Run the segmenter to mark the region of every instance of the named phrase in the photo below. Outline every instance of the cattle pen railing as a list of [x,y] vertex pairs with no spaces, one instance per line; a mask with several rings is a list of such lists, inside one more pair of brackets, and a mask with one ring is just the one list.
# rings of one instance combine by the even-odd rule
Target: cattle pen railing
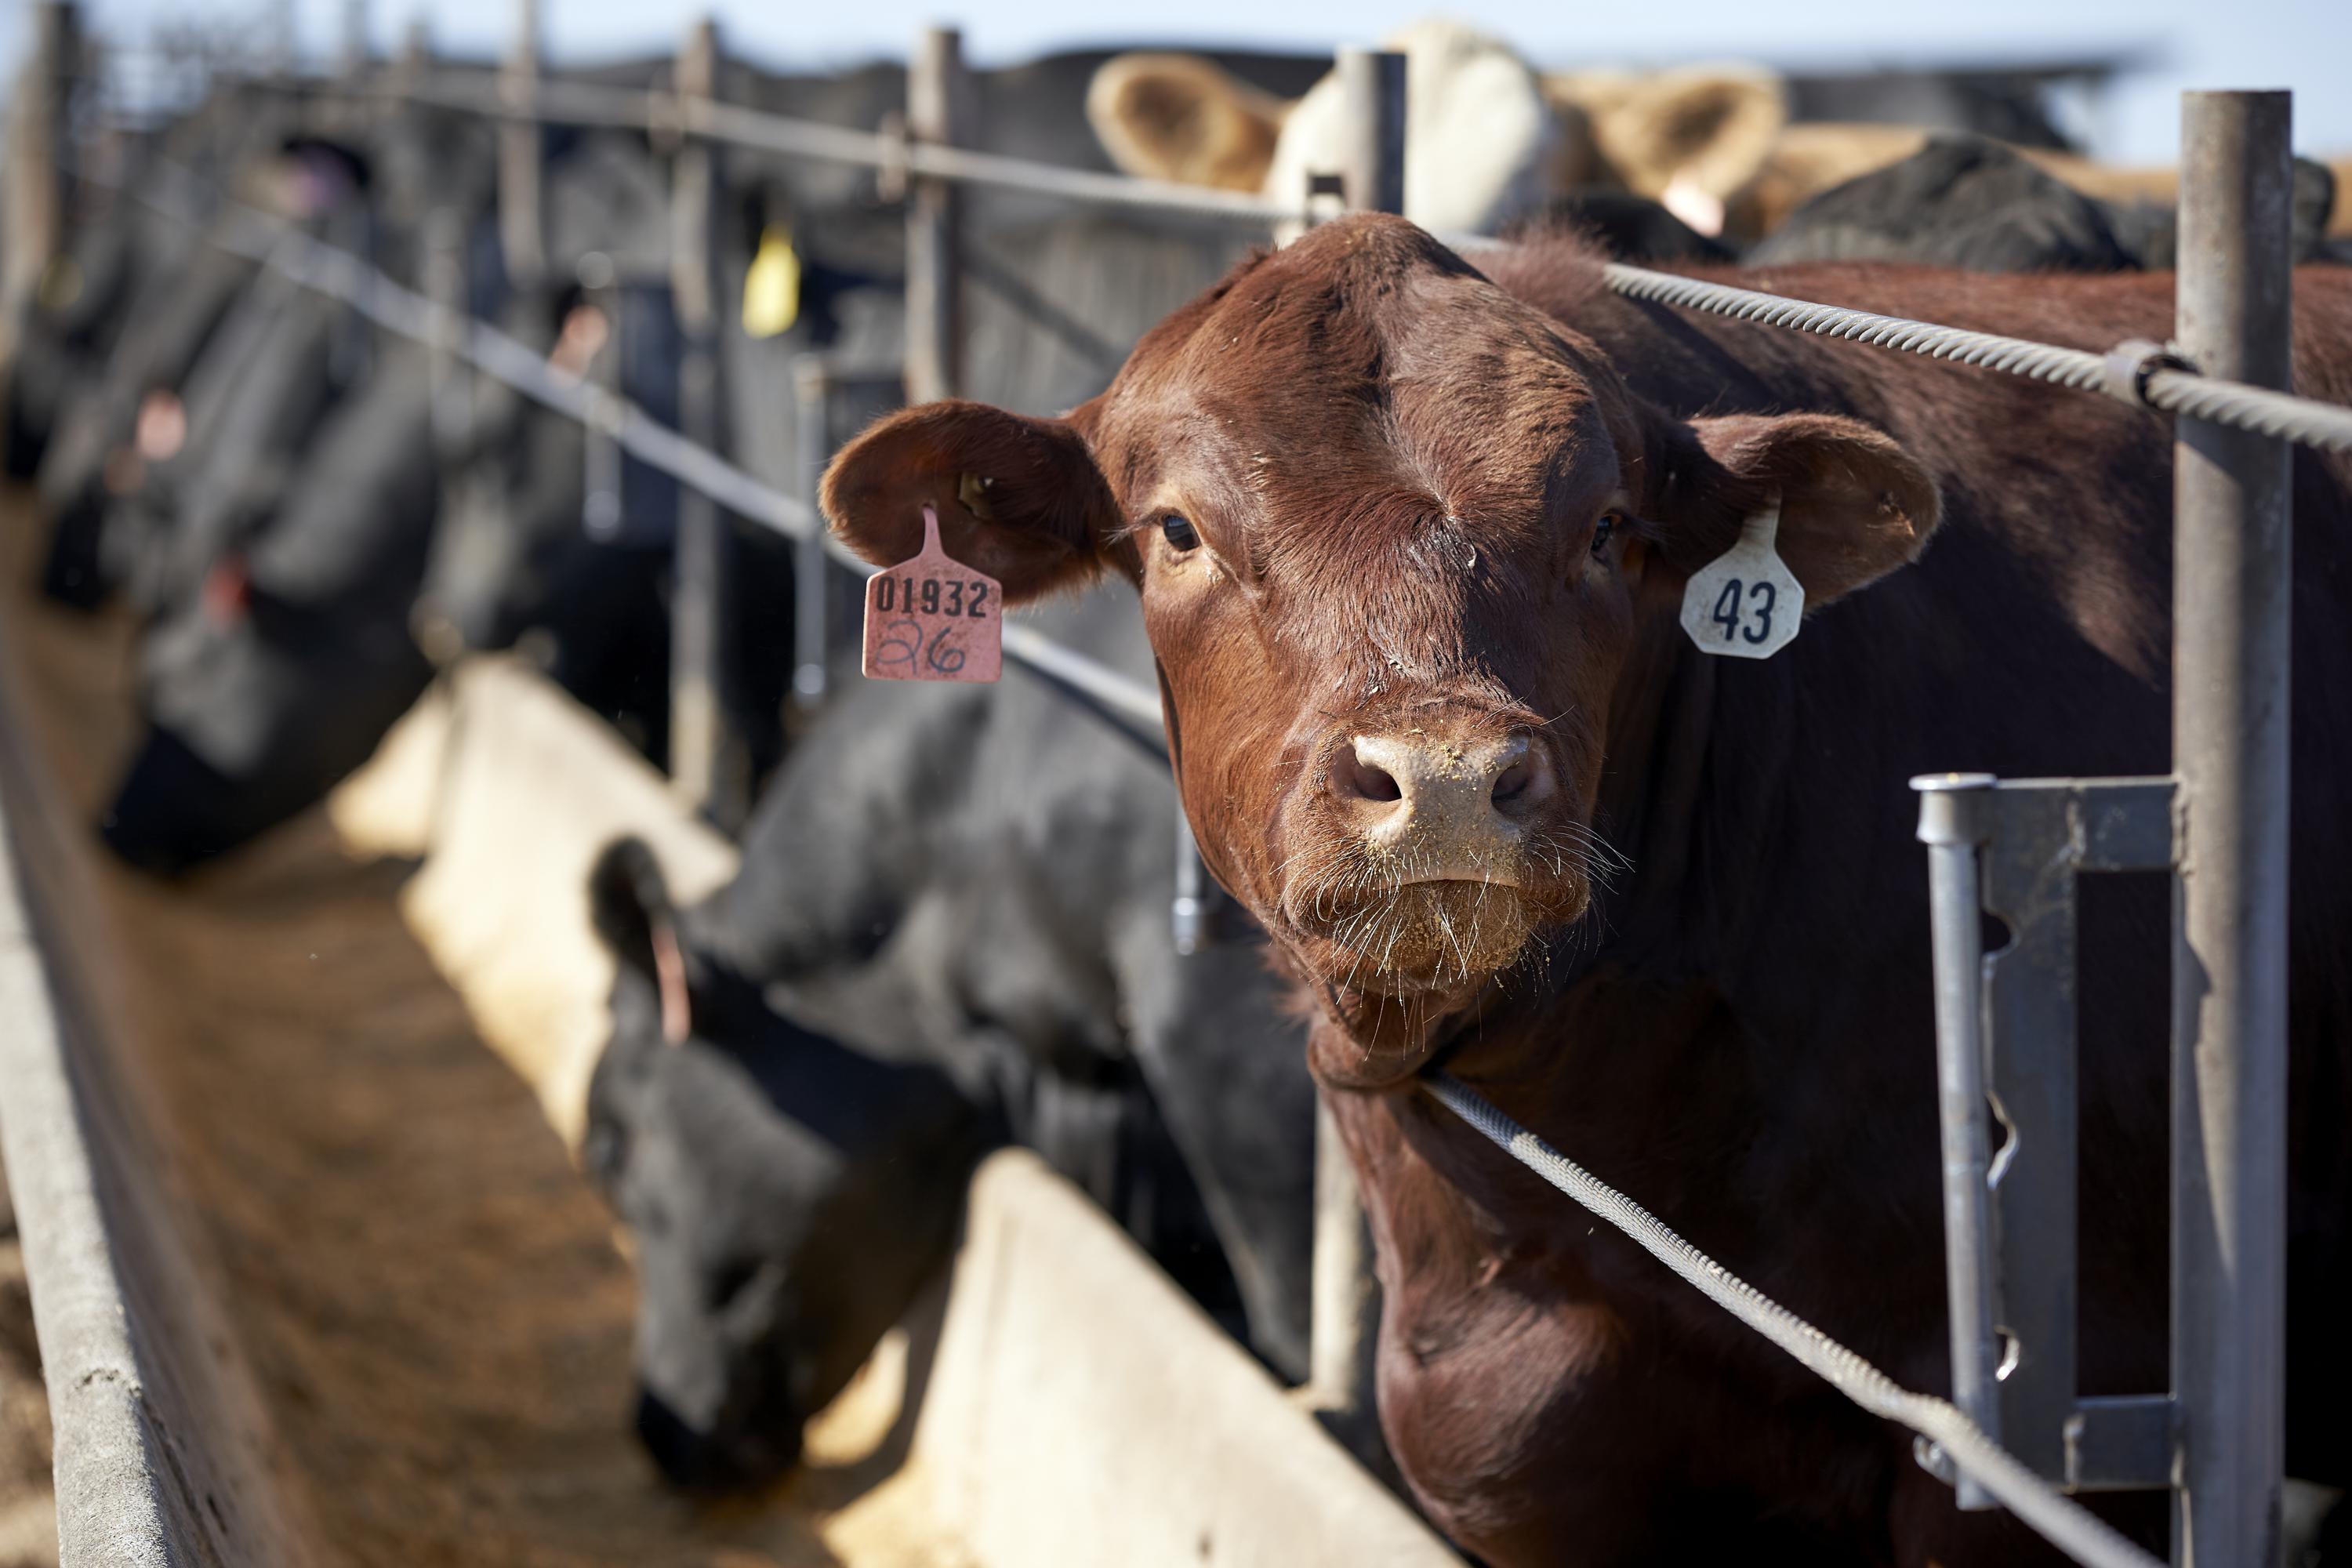
[[[1865,1408],[1917,1433],[1921,1462],[1958,1487],[1962,1507],[2004,1506],[2083,1563],[2145,1564],[2154,1560],[2065,1494],[2079,1489],[2168,1488],[2174,1499],[2174,1561],[2205,1567],[2276,1561],[2283,1469],[2288,442],[2352,454],[2352,410],[2286,395],[2288,106],[2285,94],[2189,94],[2185,111],[2178,343],[2119,345],[2106,355],[1845,310],[1620,265],[1605,271],[1616,292],[2045,380],[2176,415],[2175,773],[2153,780],[1995,781],[1969,774],[1918,781],[1931,861],[1954,1400],[1913,1394],[1736,1277],[1440,1069],[1424,1079],[1434,1100]],[[2074,872],[2168,868],[2176,876],[2172,1371],[2167,1394],[2078,1400],[2072,1381],[2074,1113],[2071,980],[1981,952],[1978,910],[2000,908],[1999,863],[2038,805],[2066,831],[2053,938],[2070,960]],[[574,120],[869,166],[909,180],[908,394],[916,399],[953,390],[957,244],[950,188],[962,182],[1266,224],[1308,216],[1272,200],[1129,181],[959,149],[956,35],[934,28],[915,55],[908,137],[868,133],[734,109],[702,97],[546,82],[537,76],[536,5],[525,2],[526,37],[495,90],[414,85],[406,96],[530,124]],[[399,285],[352,257],[250,212],[213,237],[592,427],[709,500],[798,540],[808,566],[841,552],[812,501],[786,495],[605,390],[562,377],[515,340]],[[1343,52],[1349,139],[1336,186],[1346,205],[1394,211],[1402,205],[1404,82],[1401,56]],[[1330,1225],[1340,1205],[1318,1198],[1317,1374],[1363,1366],[1360,1215]],[[1023,626],[1006,625],[1006,653],[1132,732],[1159,727],[1158,695]],[[2063,1085],[2037,1106],[2055,1157],[2021,1173],[1989,1170],[1987,1082],[2009,1073]],[[537,169],[501,157],[501,229],[511,260],[528,268],[537,247]],[[680,83],[714,80],[707,25],[680,58]],[[2032,1344],[2021,1377],[2003,1377],[1993,1352],[2000,1334]],[[680,594],[709,582],[688,563],[699,545],[680,512]],[[708,170],[680,184],[707,203]],[[682,636],[677,658],[709,656]]]

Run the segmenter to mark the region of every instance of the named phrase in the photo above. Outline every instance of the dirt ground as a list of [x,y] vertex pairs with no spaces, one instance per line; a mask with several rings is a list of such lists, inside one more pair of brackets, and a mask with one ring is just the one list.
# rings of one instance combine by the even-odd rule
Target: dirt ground
[[0,1171],[0,1568],[53,1568],[58,1560],[54,1503],[50,1485],[50,1424],[33,1331],[24,1262],[8,1195],[5,1171]]
[[[693,1506],[664,1489],[628,1432],[633,1283],[607,1212],[576,1173],[527,1089],[478,1039],[458,1000],[399,921],[393,897],[410,867],[352,861],[316,811],[183,887],[163,887],[106,864],[100,878],[141,1032],[133,1058],[153,1077],[234,1304],[238,1334],[289,1463],[280,1470],[336,1561],[358,1564],[706,1565],[709,1568],[955,1564],[961,1555],[927,1524],[919,1479],[900,1470],[905,1433],[887,1354],[812,1433],[812,1468],[772,1497],[716,1508]],[[86,821],[130,743],[130,652],[124,624],[60,613],[27,596],[23,502],[0,499],[0,652],[23,674],[47,756]],[[20,1515],[47,1521],[47,1430],[10,1231],[0,1227],[0,1568],[43,1562],[55,1542],[12,1536]]]

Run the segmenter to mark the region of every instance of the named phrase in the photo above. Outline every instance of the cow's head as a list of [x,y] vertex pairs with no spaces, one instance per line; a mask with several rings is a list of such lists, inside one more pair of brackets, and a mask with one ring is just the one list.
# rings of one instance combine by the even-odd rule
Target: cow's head
[[1209,864],[1262,921],[1341,1029],[1314,1058],[1326,1077],[1378,1082],[1417,1066],[1435,1025],[1583,913],[1612,858],[1592,831],[1596,796],[1639,639],[1672,624],[1687,575],[1735,542],[1743,518],[1779,500],[1780,552],[1817,607],[1909,560],[1936,521],[1938,498],[1930,478],[1882,433],[1846,419],[1806,415],[1677,421],[1634,397],[1598,346],[1507,295],[1416,227],[1364,216],[1331,225],[1237,271],[1146,336],[1108,391],[1066,419],[1034,419],[955,401],[913,408],[878,425],[841,455],[825,480],[825,509],[843,536],[871,560],[892,563],[916,552],[923,502],[936,505],[949,552],[998,577],[1013,603],[1112,569],[1136,582],[1159,663],[1179,784]]
[[591,876],[595,926],[617,959],[612,1035],[592,1078],[582,1161],[632,1234],[640,1289],[636,1339],[637,1432],[670,1481],[700,1491],[753,1487],[780,1477],[798,1461],[804,1422],[841,1390],[946,1254],[979,1140],[977,1115],[935,1069],[882,1062],[798,1027],[766,1006],[758,991],[685,938],[649,850],[634,839],[608,848]]

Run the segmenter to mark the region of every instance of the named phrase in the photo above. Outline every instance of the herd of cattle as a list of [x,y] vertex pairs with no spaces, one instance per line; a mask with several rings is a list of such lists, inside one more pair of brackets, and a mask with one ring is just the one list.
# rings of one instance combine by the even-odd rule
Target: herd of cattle
[[[1961,1514],[1908,1443],[1699,1301],[1414,1090],[1424,1064],[1447,1068],[1913,1387],[1947,1386],[1927,904],[1906,778],[1955,766],[2019,774],[2162,773],[2168,767],[2169,431],[2122,404],[1617,298],[1598,261],[1729,268],[1772,291],[2095,349],[2169,332],[2170,182],[2072,155],[2018,82],[1973,77],[1787,80],[1744,68],[1548,78],[1458,26],[1412,29],[1407,216],[1333,220],[1266,252],[1207,222],[975,192],[967,209],[968,402],[835,409],[824,510],[850,546],[881,564],[913,554],[929,503],[950,552],[1045,608],[1043,628],[1163,692],[1165,752],[1017,673],[995,687],[864,685],[842,638],[831,702],[788,718],[792,560],[749,529],[730,582],[730,717],[764,780],[735,883],[684,909],[633,840],[597,863],[591,904],[619,968],[582,1158],[637,1237],[641,1435],[672,1479],[721,1489],[768,1480],[950,1247],[963,1177],[989,1146],[1017,1140],[1076,1180],[1279,1374],[1305,1372],[1317,1092],[1330,1105],[1364,1188],[1379,1256],[1381,1424],[1413,1499],[1454,1542],[1493,1564],[1674,1561],[1730,1546],[1759,1562],[2016,1563],[2049,1551],[2003,1514]],[[630,461],[607,497],[582,426],[433,358],[137,197],[170,186],[257,205],[416,288],[452,267],[472,311],[657,413],[677,406],[666,153],[635,132],[551,128],[543,139],[548,278],[502,269],[491,127],[412,101],[340,110],[239,86],[117,152],[120,188],[87,187],[8,367],[6,465],[39,488],[51,597],[136,612],[144,737],[99,829],[132,865],[178,876],[299,813],[360,764],[451,658],[516,647],[657,760],[666,745],[672,484]],[[2297,454],[2290,1471],[2333,1488],[2352,1480],[2352,1352],[2330,1307],[2352,1283],[2352,880],[2339,773],[2352,750],[2352,463]],[[903,223],[867,174],[728,147],[717,265],[744,312],[720,341],[726,451],[772,483],[803,484],[792,360],[810,351],[886,379],[902,352]],[[2166,908],[2128,887],[2096,893],[2083,941],[2083,1392],[2165,1387]],[[1092,53],[977,74],[981,145],[1059,163],[1300,195],[1337,131],[1315,60]],[[1704,658],[1677,622],[1683,584],[1769,508],[1807,611],[1800,637],[1766,661]],[[2327,166],[2297,166],[2296,380],[2305,395],[2352,403],[2352,268]],[[729,96],[759,109],[869,129],[904,102],[900,69],[772,78],[730,67]],[[1180,808],[1226,896],[1199,952],[1171,943]],[[2142,1540],[2164,1535],[2160,1493],[2096,1504]],[[1468,264],[1426,230],[1513,233]]]

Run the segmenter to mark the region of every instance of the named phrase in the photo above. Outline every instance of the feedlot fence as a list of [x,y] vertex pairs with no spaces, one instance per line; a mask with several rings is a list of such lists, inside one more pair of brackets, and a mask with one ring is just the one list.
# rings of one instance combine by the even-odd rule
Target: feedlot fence
[[[2004,1507],[2084,1563],[2147,1565],[2155,1560],[2073,1499],[2076,1490],[2170,1489],[2176,1562],[2205,1567],[2276,1560],[2284,1420],[2285,801],[2289,443],[2352,454],[2352,409],[2287,395],[2287,95],[2210,92],[2185,101],[2178,342],[2122,344],[2105,354],[1860,312],[1620,264],[1604,270],[1617,293],[2040,379],[2176,416],[2176,771],[2161,779],[2006,781],[1963,773],[1917,780],[1931,872],[1953,1377],[1950,1401],[1911,1392],[1738,1278],[1440,1068],[1423,1079],[1437,1102],[1872,1413],[1911,1428],[1920,1462],[1956,1487],[1961,1508]],[[905,195],[908,227],[906,393],[915,402],[954,393],[961,261],[953,187],[968,184],[1270,227],[1337,208],[1402,208],[1405,81],[1402,55],[1340,52],[1348,133],[1342,164],[1292,203],[1048,165],[970,149],[958,35],[930,29],[914,55],[905,132],[866,132],[751,111],[716,100],[716,35],[700,26],[677,61],[676,92],[543,79],[529,3],[525,37],[498,78],[267,84],[357,102],[404,100],[498,117],[526,138],[501,146],[499,228],[510,268],[540,266],[537,127],[543,122],[635,128],[671,146],[683,246],[704,245],[713,175],[696,147],[719,142],[873,169]],[[2175,1000],[2172,1375],[2168,1392],[2083,1399],[2074,1390],[2074,1025],[2072,976],[2035,959],[2044,937],[2071,962],[2075,872],[2168,868],[2178,882]],[[680,509],[675,683],[685,746],[698,685],[707,700],[718,641],[717,507],[798,542],[803,616],[822,614],[823,562],[870,572],[828,535],[813,494],[822,450],[805,452],[812,494],[790,496],[719,456],[710,400],[691,395],[698,371],[709,384],[709,321],[688,321],[678,426],[665,426],[608,387],[562,374],[518,340],[258,211],[210,198],[186,179],[139,198],[247,257],[575,420],[703,499],[700,516]],[[1360,1210],[1339,1191],[1318,1194],[1316,1380],[1364,1400]],[[1004,653],[1124,731],[1160,746],[1158,693],[1024,625],[1006,622]],[[2042,867],[2039,921],[2000,953],[1981,951],[1980,912],[2013,910],[2017,866]],[[2013,1134],[2032,1118],[2034,1162],[1994,1166],[1990,1091]],[[1202,879],[1188,840],[1180,850],[1179,945],[1196,939]],[[687,793],[708,787],[709,765],[674,761]],[[803,668],[824,652],[822,619],[802,631]],[[1344,1261],[1345,1288],[1326,1289],[1326,1255]],[[1500,242],[1444,236],[1466,251]],[[2051,1084],[2037,1100],[2008,1085]],[[802,389],[827,395],[821,370]]]

